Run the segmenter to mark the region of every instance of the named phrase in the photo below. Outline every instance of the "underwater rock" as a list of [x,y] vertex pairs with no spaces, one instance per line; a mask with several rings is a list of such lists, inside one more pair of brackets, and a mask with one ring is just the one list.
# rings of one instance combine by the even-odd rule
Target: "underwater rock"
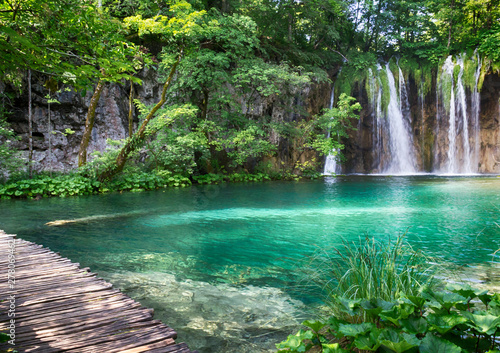
[[294,299],[278,288],[251,286],[235,286],[224,283],[216,284],[201,281],[181,280],[170,274],[158,272],[139,273],[133,272],[123,272],[121,273],[99,273],[107,280],[144,305],[155,309],[155,318],[174,328],[178,333],[178,340],[183,341],[201,353],[270,353],[276,351],[275,344],[286,338],[290,334],[299,329],[305,307],[303,303]]

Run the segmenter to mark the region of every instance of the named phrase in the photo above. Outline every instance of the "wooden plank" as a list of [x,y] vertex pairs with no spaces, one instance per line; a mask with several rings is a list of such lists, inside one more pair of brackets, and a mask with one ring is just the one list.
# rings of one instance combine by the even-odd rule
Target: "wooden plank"
[[[185,344],[175,344],[177,333],[171,328],[153,318],[151,309],[145,308],[86,269],[80,269],[78,265],[39,245],[28,242],[0,231],[0,266],[8,266],[12,240],[15,240],[15,270],[16,282],[15,286],[16,308],[16,349],[20,352],[38,352],[42,353],[65,352],[81,352],[132,353],[151,352],[192,353]],[[0,330],[7,330],[10,319],[6,310],[10,304],[7,300],[0,301]],[[5,299],[13,292],[4,281],[0,286],[0,299]],[[5,344],[0,344],[0,350],[14,347]]]

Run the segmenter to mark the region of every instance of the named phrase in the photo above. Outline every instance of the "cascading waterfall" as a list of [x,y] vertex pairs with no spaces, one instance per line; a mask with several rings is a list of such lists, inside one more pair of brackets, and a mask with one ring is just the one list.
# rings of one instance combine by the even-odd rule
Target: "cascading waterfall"
[[[337,152],[335,149],[334,153],[330,154],[326,157],[324,169],[324,175],[328,175],[337,174],[339,171],[339,167],[337,164]],[[331,93],[330,101],[330,105],[329,108],[331,109],[333,108],[334,100],[334,96],[335,86],[333,86]],[[330,131],[328,131],[328,138],[330,138]]]
[[467,107],[465,90],[463,81],[464,67],[464,63],[463,56],[457,59],[457,63],[460,67],[460,69],[457,81],[457,107],[458,119],[460,123],[462,132],[463,154],[463,171],[466,173],[472,173],[471,158],[471,151],[469,139],[469,133],[467,111]]
[[456,122],[455,103],[454,74],[453,76],[454,69],[454,65],[451,55],[446,60],[443,66],[442,81],[447,83],[446,79],[451,80],[451,86],[449,102],[449,119],[448,138],[447,167],[445,171],[447,173],[456,173],[457,166],[456,163]]
[[[363,115],[363,123],[358,125],[358,132],[352,138],[357,140],[351,156],[353,163],[349,162],[341,168],[346,172],[362,173],[366,172],[399,175],[427,172],[442,174],[478,174],[481,158],[486,158],[481,153],[481,138],[485,138],[480,132],[480,110],[481,98],[478,87],[482,80],[482,60],[476,51],[471,57],[465,54],[447,57],[434,82],[425,71],[407,83],[401,68],[392,61],[368,70],[364,87],[369,99],[364,103],[370,115]],[[325,175],[337,172],[339,167],[333,155],[326,158]],[[418,97],[409,97],[410,89],[418,91]],[[432,86],[436,88],[435,93],[428,92]],[[428,104],[435,98],[435,107]],[[334,98],[332,93],[330,105],[332,107]]]
[[410,132],[410,125],[404,115],[409,105],[408,100],[405,81],[400,68],[399,71],[399,96],[396,90],[395,79],[393,74],[389,67],[389,63],[386,63],[386,70],[388,81],[390,98],[387,110],[387,119],[389,127],[389,131],[390,151],[392,160],[385,172],[393,174],[410,174],[416,172],[415,163],[415,157],[413,149],[413,141]]
[[473,164],[472,163],[473,168],[472,172],[478,172],[479,161],[480,143],[480,127],[479,123],[480,105],[480,94],[478,90],[479,79],[481,74],[482,65],[482,61],[476,49],[475,55],[475,59],[477,63],[476,71],[474,77],[475,81],[475,85],[472,94],[472,110],[473,132],[474,143]]
[[[467,100],[464,79],[464,66],[465,55],[457,56],[455,63],[452,56],[448,57],[443,65],[442,69],[440,89],[443,101],[448,118],[448,143],[446,157],[446,163],[441,162],[440,172],[448,174],[468,174],[477,173],[478,169],[479,155],[479,101],[478,84],[481,67],[480,59],[477,57],[477,66],[474,77],[475,81],[473,90],[471,93],[471,118],[469,118]],[[474,146],[472,149],[470,142],[471,136],[474,142]],[[443,120],[437,122],[443,124]]]

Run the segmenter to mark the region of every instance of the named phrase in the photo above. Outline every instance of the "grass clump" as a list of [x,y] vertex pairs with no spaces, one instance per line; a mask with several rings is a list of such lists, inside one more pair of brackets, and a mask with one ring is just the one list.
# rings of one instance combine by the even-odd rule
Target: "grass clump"
[[343,240],[342,246],[329,250],[324,250],[315,256],[311,263],[315,270],[311,278],[314,283],[321,288],[325,294],[325,303],[330,309],[333,315],[340,314],[336,298],[341,297],[354,300],[361,299],[371,299],[376,298],[388,301],[394,300],[403,294],[416,296],[423,285],[433,287],[438,283],[433,276],[435,266],[430,263],[430,259],[422,253],[413,249],[405,239],[403,235],[387,242],[383,242],[367,237],[356,242],[350,242]]

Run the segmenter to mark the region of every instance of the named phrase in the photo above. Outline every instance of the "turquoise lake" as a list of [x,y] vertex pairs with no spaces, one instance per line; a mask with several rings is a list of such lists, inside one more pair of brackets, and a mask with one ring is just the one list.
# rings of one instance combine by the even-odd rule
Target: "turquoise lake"
[[[355,241],[366,235],[382,240],[392,239],[406,232],[410,245],[457,267],[481,268],[481,273],[497,273],[499,257],[492,254],[500,247],[500,177],[447,177],[425,176],[397,177],[373,176],[347,176],[307,182],[273,182],[253,184],[226,184],[138,193],[113,194],[84,197],[42,199],[38,201],[10,200],[0,202],[0,228],[21,238],[41,244],[87,267],[145,305],[155,309],[155,316],[179,331],[179,342],[184,341],[202,353],[236,352],[241,353],[273,352],[275,344],[293,332],[316,304],[318,298],[305,296],[296,288],[301,279],[296,276],[297,264],[318,250],[341,244],[342,238]],[[44,224],[53,220],[79,220],[64,226],[50,227]]]

